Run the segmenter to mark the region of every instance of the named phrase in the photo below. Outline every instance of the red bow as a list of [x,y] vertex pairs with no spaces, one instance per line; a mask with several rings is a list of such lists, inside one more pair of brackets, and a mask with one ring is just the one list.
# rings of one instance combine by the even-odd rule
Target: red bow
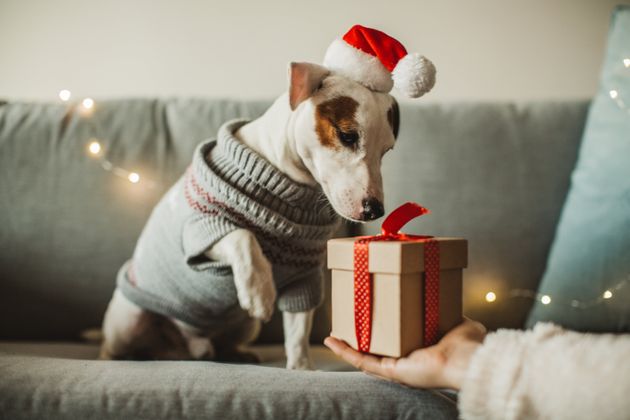
[[355,330],[359,351],[369,352],[371,338],[372,304],[372,285],[371,276],[368,270],[369,256],[369,243],[373,241],[416,241],[425,243],[425,265],[424,338],[423,342],[425,346],[437,343],[439,316],[439,244],[432,236],[409,235],[398,232],[410,220],[428,213],[429,210],[415,203],[409,202],[402,205],[389,214],[382,224],[382,234],[374,236],[367,236],[359,237],[354,243],[354,294]]

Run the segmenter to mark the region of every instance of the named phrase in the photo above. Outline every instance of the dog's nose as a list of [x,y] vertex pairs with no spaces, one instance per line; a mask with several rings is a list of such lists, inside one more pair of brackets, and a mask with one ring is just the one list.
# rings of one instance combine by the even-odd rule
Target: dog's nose
[[367,198],[362,201],[363,207],[362,216],[362,220],[373,220],[383,216],[384,212],[384,208],[382,203],[378,200],[374,198]]

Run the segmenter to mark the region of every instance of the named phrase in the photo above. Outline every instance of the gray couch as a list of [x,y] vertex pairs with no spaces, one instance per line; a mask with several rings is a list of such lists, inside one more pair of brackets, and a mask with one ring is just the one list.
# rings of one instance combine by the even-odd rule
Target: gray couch
[[[299,372],[283,370],[282,337],[278,316],[266,326],[254,350],[262,356],[262,366],[193,362],[133,362],[95,361],[97,346],[79,341],[82,330],[98,326],[114,286],[115,272],[132,251],[136,239],[152,207],[166,189],[188,165],[195,145],[204,138],[212,137],[221,123],[233,117],[255,117],[270,103],[194,100],[123,100],[98,102],[93,115],[86,118],[64,104],[2,103],[0,111],[0,418],[420,418],[433,419],[458,417],[454,399],[446,393],[413,390],[354,372],[320,344],[330,327],[329,299],[318,311],[312,338],[318,372]],[[509,289],[537,289],[576,159],[588,103],[582,102],[516,104],[502,103],[402,105],[401,131],[395,150],[384,159],[386,211],[405,201],[418,201],[433,211],[404,229],[409,232],[469,238],[470,266],[465,273],[465,314],[491,327],[521,328],[532,302],[526,299],[506,299]],[[99,138],[113,164],[140,172],[142,179],[137,185],[107,172],[85,152],[90,138]],[[363,226],[344,226],[341,235],[378,232],[379,222]],[[500,299],[490,305],[483,298],[488,289],[496,292]],[[151,189],[144,180],[155,181]]]

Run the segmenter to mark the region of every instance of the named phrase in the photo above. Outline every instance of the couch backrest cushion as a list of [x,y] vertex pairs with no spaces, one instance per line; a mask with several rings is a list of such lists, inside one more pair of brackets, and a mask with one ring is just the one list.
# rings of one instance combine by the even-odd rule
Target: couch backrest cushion
[[[155,202],[188,165],[194,148],[200,140],[213,136],[222,122],[235,117],[254,117],[262,113],[269,103],[201,100],[119,100],[97,102],[92,117],[82,117],[62,104],[11,103],[0,105],[0,338],[29,339],[75,339],[83,329],[99,325],[112,292],[117,269],[130,256],[136,240]],[[530,302],[513,301],[488,305],[482,301],[486,289],[505,290],[514,287],[536,289],[575,160],[586,107],[585,103],[517,105],[501,104],[401,105],[402,125],[396,149],[385,158],[384,174],[388,210],[407,200],[419,201],[434,212],[411,226],[411,231],[467,237],[470,241],[470,267],[466,272],[466,313],[493,326],[521,326]],[[93,136],[103,144],[109,161],[126,169],[137,170],[142,178],[137,185],[106,171],[86,153],[86,147]],[[317,316],[313,338],[319,340],[330,331],[329,307],[324,305]],[[263,341],[279,341],[283,335],[277,318],[264,330]],[[155,189],[146,187],[147,178],[158,182]],[[375,230],[378,222],[367,226]]]
[[576,330],[604,332],[630,331],[630,6],[621,6],[614,14],[599,91],[590,109],[576,169],[573,173],[571,189],[565,204],[539,294],[550,296],[550,303],[537,302],[528,320],[530,326],[539,321],[551,321]]
[[[569,184],[569,176],[574,166],[587,104],[565,103],[541,103],[527,105],[499,104],[421,105],[402,108],[400,137],[392,153],[384,158],[386,213],[407,201],[415,201],[430,209],[431,213],[409,223],[402,231],[411,233],[463,237],[469,239],[469,266],[464,272],[464,311],[467,316],[480,320],[490,327],[523,327],[532,299],[509,298],[515,289],[535,291],[542,274],[554,231]],[[368,232],[377,233],[380,225],[380,221],[365,226]],[[498,298],[495,302],[487,303],[484,295],[492,290]]]
[[[100,324],[105,307],[112,293],[117,269],[130,255],[148,214],[165,189],[178,178],[190,161],[194,147],[200,141],[215,134],[217,129],[225,120],[240,116],[257,116],[266,108],[266,103],[241,103],[226,101],[168,101],[126,100],[98,102],[91,117],[81,116],[75,108],[57,104],[37,104],[15,103],[0,106],[0,207],[1,211],[0,240],[2,251],[0,255],[0,333],[1,337],[51,339],[76,338],[82,329]],[[89,157],[85,147],[95,138],[105,147],[106,157],[115,165],[139,172],[141,179],[137,185],[102,169],[98,161]],[[153,189],[147,186],[147,178],[158,183]]]

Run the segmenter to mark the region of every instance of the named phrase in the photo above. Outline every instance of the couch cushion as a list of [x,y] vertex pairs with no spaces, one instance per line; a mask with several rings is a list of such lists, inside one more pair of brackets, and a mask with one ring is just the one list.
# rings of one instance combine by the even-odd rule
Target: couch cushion
[[[401,108],[401,131],[394,150],[384,158],[386,212],[407,201],[416,201],[429,208],[432,213],[410,222],[403,230],[410,233],[463,237],[469,240],[469,264],[464,273],[464,312],[468,316],[479,320],[491,328],[503,327],[522,328],[532,302],[526,299],[506,299],[511,289],[537,290],[555,228],[570,181],[570,174],[574,166],[586,111],[586,103],[561,103],[545,102],[526,104],[472,104],[415,105]],[[490,289],[498,295],[497,301],[490,304],[483,298]],[[379,221],[366,226],[371,234],[379,231]]]
[[[2,340],[0,344],[0,353],[25,356],[46,357],[59,359],[92,360],[98,359],[99,345],[86,343],[72,342],[64,342],[8,341]],[[310,351],[317,369],[325,371],[357,371],[352,366],[338,357],[323,345],[312,345]],[[286,367],[286,361],[285,352],[282,344],[262,344],[249,347],[248,350],[257,354],[261,361],[260,366],[277,367]]]
[[[136,240],[154,204],[189,163],[196,143],[214,135],[220,124],[233,117],[254,117],[263,112],[269,102],[191,100],[133,100],[97,101],[93,116],[86,118],[60,104],[14,103],[0,104],[0,264],[0,337],[18,339],[76,339],[83,329],[98,326],[112,292],[118,267],[130,256]],[[524,104],[401,104],[402,122],[397,148],[385,158],[384,176],[387,208],[412,199],[429,207],[434,213],[409,227],[416,232],[462,236],[470,240],[470,268],[465,271],[465,312],[491,326],[521,326],[530,302],[515,301],[488,305],[482,300],[486,289],[537,288],[577,152],[586,106],[585,102]],[[85,147],[92,136],[100,139],[112,163],[141,172],[141,183],[132,184],[105,171],[85,153]],[[325,304],[317,313],[312,339],[319,343],[330,330],[328,295]],[[263,331],[261,341],[281,341],[280,317],[278,313]],[[146,188],[143,179],[157,180],[157,189]]]
[[[571,189],[565,205],[539,293],[550,295],[551,303],[545,304],[539,301],[535,306],[529,318],[529,326],[539,321],[552,321],[565,327],[583,331],[610,332],[630,331],[630,67],[623,64],[625,59],[630,59],[630,6],[618,8],[613,19],[605,62],[598,94],[591,107],[576,169],[573,173]],[[613,89],[618,97],[610,96]]]
[[[194,147],[205,138],[214,137],[221,123],[235,117],[254,118],[263,112],[270,103],[209,100],[118,100],[98,102],[91,118],[83,116],[73,108],[59,104],[11,103],[0,104],[0,249],[0,338],[27,339],[77,339],[83,329],[99,326],[115,285],[116,271],[129,256],[151,210],[167,188],[179,177],[190,163]],[[92,138],[98,139],[107,151],[107,158],[115,164],[141,173],[141,181],[136,185],[105,171],[85,151]],[[330,330],[327,306],[323,305],[315,317],[313,339],[320,343]],[[280,318],[278,314],[262,329],[261,342],[281,341]],[[157,182],[155,189],[146,186],[145,178]]]
[[[299,418],[372,419],[394,418],[417,419],[457,419],[457,411],[455,401],[439,392],[415,390],[374,378],[359,372],[289,371],[283,368],[249,365],[237,365],[206,362],[128,362],[83,360],[95,348],[79,350],[75,347],[49,344],[47,349],[35,349],[32,345],[0,343],[0,417],[14,419],[44,418],[49,419],[119,419],[123,418],[144,419],[200,418],[289,419]],[[320,356],[329,350],[319,349],[315,353]],[[278,349],[267,348],[272,353]]]

